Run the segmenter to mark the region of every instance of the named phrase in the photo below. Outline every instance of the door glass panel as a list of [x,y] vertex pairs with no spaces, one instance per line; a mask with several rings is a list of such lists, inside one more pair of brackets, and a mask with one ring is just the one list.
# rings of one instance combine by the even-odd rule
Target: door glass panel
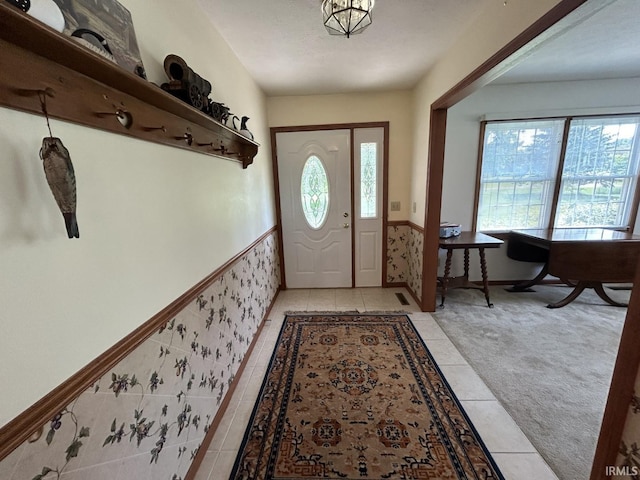
[[303,169],[301,179],[301,200],[303,212],[306,220],[310,227],[314,229],[319,229],[324,223],[327,217],[329,202],[329,192],[328,177],[324,166],[318,157],[314,155],[308,158]]
[[360,206],[360,218],[375,218],[377,215],[377,143],[362,143],[360,155],[361,162],[360,195],[361,199]]

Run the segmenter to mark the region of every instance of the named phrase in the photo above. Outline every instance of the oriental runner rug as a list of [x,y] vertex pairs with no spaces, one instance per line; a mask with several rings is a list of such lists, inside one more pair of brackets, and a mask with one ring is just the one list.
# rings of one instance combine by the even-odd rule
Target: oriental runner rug
[[235,480],[370,479],[462,479],[503,480],[503,477],[422,340],[407,315],[380,315],[340,314],[294,314],[286,317],[231,476]]

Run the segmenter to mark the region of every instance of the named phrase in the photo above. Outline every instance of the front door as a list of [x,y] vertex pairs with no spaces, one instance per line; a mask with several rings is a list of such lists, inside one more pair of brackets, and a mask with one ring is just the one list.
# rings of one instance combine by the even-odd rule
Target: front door
[[307,132],[280,132],[276,134],[278,171],[286,282],[288,288],[336,288],[352,286],[352,229],[351,190],[350,129]]

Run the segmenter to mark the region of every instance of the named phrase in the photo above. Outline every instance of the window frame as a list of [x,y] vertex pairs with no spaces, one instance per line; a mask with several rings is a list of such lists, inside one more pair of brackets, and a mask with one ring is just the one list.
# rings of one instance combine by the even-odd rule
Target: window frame
[[[550,212],[548,224],[542,228],[552,229],[556,219],[562,182],[562,174],[564,167],[571,121],[575,119],[585,119],[600,118],[607,119],[619,117],[630,117],[635,116],[640,117],[640,113],[629,112],[612,114],[558,116],[540,117],[513,118],[494,120],[481,120],[476,169],[476,173],[472,228],[473,233],[478,231],[478,218],[481,188],[481,181],[484,150],[484,142],[487,124],[496,123],[521,122],[555,120],[564,120],[564,124],[557,168],[551,202],[549,206]],[[560,228],[606,228],[615,230],[633,232],[638,214],[640,202],[640,161],[636,175],[636,183],[629,211],[629,218],[626,226],[614,227],[586,227],[582,226],[570,227],[556,227]],[[492,234],[508,233],[510,230],[485,230]],[[635,140],[640,143],[640,137]]]

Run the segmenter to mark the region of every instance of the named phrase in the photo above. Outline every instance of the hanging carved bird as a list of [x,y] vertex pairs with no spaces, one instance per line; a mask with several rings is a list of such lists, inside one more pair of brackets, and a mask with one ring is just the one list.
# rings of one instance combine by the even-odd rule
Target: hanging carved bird
[[63,215],[67,232],[69,238],[79,238],[79,233],[76,216],[76,181],[74,171],[69,152],[60,139],[53,137],[44,137],[40,152],[40,157],[43,161],[43,165],[46,178],[55,199]]

